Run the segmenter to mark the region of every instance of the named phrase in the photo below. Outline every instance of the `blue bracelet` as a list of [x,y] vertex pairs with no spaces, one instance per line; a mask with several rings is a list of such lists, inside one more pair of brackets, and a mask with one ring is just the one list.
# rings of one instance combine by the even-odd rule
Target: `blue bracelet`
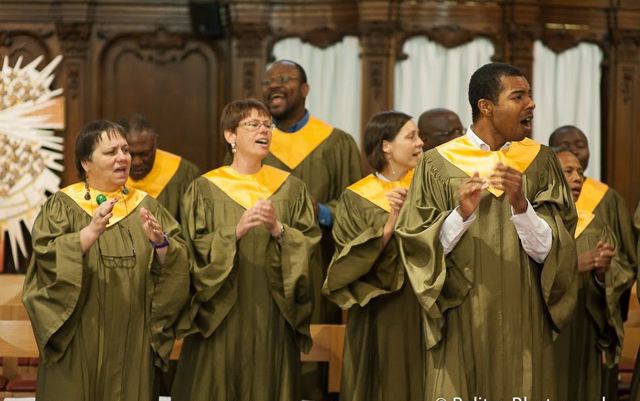
[[150,239],[149,241],[153,248],[155,249],[159,249],[164,248],[169,246],[169,241],[167,235],[165,234],[167,233],[163,234],[163,240],[161,243],[157,244],[153,243]]

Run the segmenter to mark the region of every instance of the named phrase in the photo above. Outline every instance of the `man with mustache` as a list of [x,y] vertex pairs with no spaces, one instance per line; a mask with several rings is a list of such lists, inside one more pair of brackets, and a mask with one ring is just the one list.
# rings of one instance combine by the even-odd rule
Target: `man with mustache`
[[578,258],[579,282],[578,300],[574,314],[555,342],[558,399],[588,401],[617,400],[617,361],[620,356],[624,334],[622,316],[619,302],[620,298],[635,280],[635,271],[621,263],[618,245],[609,226],[593,213],[592,202],[581,199],[585,179],[581,164],[576,156],[566,148],[554,148],[576,203],[578,218],[575,235]]
[[[619,255],[622,263],[629,269],[637,270],[636,240],[633,229],[631,218],[623,198],[616,190],[601,182],[589,177],[585,177],[581,194],[576,204],[583,203],[589,199],[593,199],[589,206],[594,214],[610,227],[619,246]],[[584,172],[587,169],[590,155],[587,137],[578,127],[571,125],[565,125],[554,130],[549,139],[549,147],[563,147],[567,149],[577,157]],[[630,294],[629,290],[621,299],[622,318],[626,321]]]
[[[595,215],[599,220],[604,222],[611,230],[618,246],[617,254],[620,264],[628,271],[637,271],[636,237],[633,230],[631,218],[623,198],[617,191],[605,184],[592,178],[585,176],[580,196],[576,201],[576,207],[580,210],[584,210]],[[549,138],[549,146],[567,148],[579,161],[583,171],[587,169],[590,155],[587,137],[578,127],[571,125],[565,125],[556,129]],[[608,379],[609,393],[607,399],[614,400],[617,393],[618,381],[618,363],[610,364]],[[623,321],[627,320],[629,303],[631,292],[629,287],[619,299],[621,313]]]
[[465,134],[466,131],[463,126],[458,115],[454,112],[445,108],[435,108],[426,111],[420,115],[418,122],[418,126],[421,138],[424,144],[423,148],[424,152]]
[[555,399],[556,377],[554,370],[553,339],[575,308],[577,289],[577,258],[573,233],[577,218],[570,192],[557,159],[549,148],[529,139],[535,105],[531,97],[531,88],[521,71],[509,64],[490,63],[473,72],[469,85],[469,101],[472,109],[473,123],[466,134],[426,153],[416,168],[414,178],[396,226],[400,256],[423,311],[426,348],[425,360],[427,399],[460,397],[464,399],[510,400],[516,398],[534,400]]
[[[327,267],[333,254],[333,242],[331,231],[335,209],[338,199],[346,187],[359,180],[362,176],[360,153],[352,136],[341,130],[312,116],[304,105],[310,89],[305,71],[298,63],[288,60],[279,60],[268,66],[262,85],[263,97],[276,125],[273,131],[269,155],[264,159],[264,163],[288,172],[301,179],[306,185],[313,198],[317,220],[323,232],[321,245],[314,254],[314,260],[311,266],[311,278],[314,291],[314,307],[312,323],[341,323],[341,314],[340,309],[321,296],[321,289],[325,276]],[[320,388],[326,388],[325,384],[308,384],[317,381],[306,374],[303,366],[303,398],[316,400],[320,398]],[[315,390],[310,392],[310,386],[317,386]]]
[[131,165],[130,176],[126,183],[127,187],[142,190],[154,198],[168,210],[174,218],[180,221],[180,203],[183,195],[190,183],[200,175],[199,169],[191,162],[181,157],[157,148],[157,141],[158,135],[156,131],[150,124],[146,117],[139,114],[134,114],[130,117],[121,119],[119,123],[125,128],[127,139],[132,160]]

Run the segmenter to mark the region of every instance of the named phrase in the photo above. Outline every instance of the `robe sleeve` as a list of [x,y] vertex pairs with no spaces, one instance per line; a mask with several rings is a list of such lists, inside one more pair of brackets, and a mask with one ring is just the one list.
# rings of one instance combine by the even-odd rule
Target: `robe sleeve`
[[336,167],[330,185],[334,186],[331,198],[326,203],[335,218],[336,208],[339,199],[344,190],[350,185],[362,178],[362,168],[359,150],[352,136],[345,132],[338,130],[341,135],[332,149],[332,153]]
[[160,264],[152,248],[152,253],[150,271],[153,285],[149,286],[150,293],[148,294],[151,301],[151,310],[149,322],[151,345],[158,357],[154,363],[165,371],[168,367],[170,354],[176,337],[175,330],[178,317],[189,297],[189,273],[190,257],[188,247],[182,236],[180,226],[165,208],[156,203],[157,208],[152,211],[169,239],[169,244],[164,263]]
[[540,162],[547,167],[537,178],[543,182],[536,194],[529,194],[533,197],[531,203],[537,214],[546,221],[552,231],[553,240],[551,249],[543,264],[540,275],[542,294],[555,331],[558,332],[570,318],[576,305],[579,282],[576,247],[573,233],[577,223],[577,215],[570,190],[556,156],[547,148],[543,146],[540,157],[548,159]]
[[29,315],[40,354],[45,363],[57,361],[63,356],[75,333],[80,314],[77,310],[83,286],[84,259],[81,249],[79,232],[74,232],[70,219],[79,218],[78,212],[69,208],[60,197],[65,196],[58,193],[50,197],[45,203],[35,221],[32,231],[33,252],[24,281],[23,302]]
[[599,238],[593,242],[600,240],[615,246],[615,253],[609,269],[605,274],[604,287],[596,282],[593,274],[589,274],[589,279],[585,281],[585,296],[586,308],[597,328],[598,338],[598,347],[604,352],[606,364],[612,365],[618,362],[624,337],[622,314],[620,306],[620,299],[623,294],[633,283],[635,272],[624,262],[620,255],[620,248],[610,228],[603,225]]
[[455,254],[450,254],[448,267],[439,235],[443,222],[457,204],[447,191],[449,184],[436,168],[432,157],[428,154],[422,158],[415,171],[412,183],[397,222],[396,228],[400,257],[418,300],[422,308],[425,338],[428,349],[436,346],[442,338],[442,329],[444,325],[444,314],[447,310],[460,305],[472,286],[473,280],[472,273],[461,263],[456,263]]
[[336,217],[333,227],[333,237],[335,242],[336,250],[332,261],[328,268],[327,276],[323,286],[323,294],[343,309],[347,309],[355,304],[365,306],[372,298],[397,291],[401,288],[404,281],[404,271],[398,261],[398,252],[394,235],[384,247],[382,240],[383,229],[389,215],[380,209],[380,213],[367,219],[367,214],[362,208],[362,198],[347,189],[342,196],[336,208]]
[[177,325],[177,334],[179,338],[198,332],[206,337],[210,336],[226,316],[237,300],[237,284],[235,279],[236,271],[235,267],[236,249],[235,221],[225,226],[213,226],[215,209],[215,204],[206,195],[208,181],[204,178],[199,178],[194,181],[185,194],[181,206],[182,213],[181,218],[184,235],[190,245],[193,256],[193,261],[190,268],[191,286],[191,295]]
[[281,313],[296,334],[296,343],[303,352],[309,352],[312,343],[309,328],[313,306],[313,290],[310,277],[309,267],[311,256],[321,237],[321,232],[315,223],[312,201],[303,183],[291,176],[289,180],[293,179],[299,183],[293,186],[300,190],[293,194],[290,203],[291,216],[287,219],[282,216],[277,216],[278,220],[282,222],[284,227],[284,233],[280,243],[272,237],[269,245],[275,248],[274,259],[267,271],[271,294]]

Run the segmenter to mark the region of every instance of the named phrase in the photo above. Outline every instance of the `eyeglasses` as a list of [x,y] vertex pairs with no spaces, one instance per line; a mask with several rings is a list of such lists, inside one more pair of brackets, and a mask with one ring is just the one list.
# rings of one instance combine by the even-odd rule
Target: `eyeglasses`
[[265,121],[252,120],[240,123],[240,125],[250,131],[257,131],[259,130],[261,126],[263,126],[270,131],[274,129],[275,128],[275,124],[271,121]]
[[287,75],[282,75],[272,78],[267,78],[261,81],[262,86],[267,87],[273,85],[271,84],[281,85],[285,84],[290,81],[295,80],[299,80],[300,78]]
[[449,131],[442,131],[434,132],[430,135],[434,136],[438,136],[443,137],[453,136],[457,137],[465,135],[467,130],[466,128],[461,128],[463,129],[457,129]]
[[[105,267],[114,269],[115,268],[133,268],[136,264],[136,253],[132,236],[129,230],[118,223],[117,225],[120,231],[123,247],[124,249],[131,248],[131,255],[120,255],[116,256],[106,255],[102,252],[100,244],[100,236],[98,239],[98,250],[101,262]],[[129,244],[126,244],[126,237],[122,233],[124,231],[128,234]]]

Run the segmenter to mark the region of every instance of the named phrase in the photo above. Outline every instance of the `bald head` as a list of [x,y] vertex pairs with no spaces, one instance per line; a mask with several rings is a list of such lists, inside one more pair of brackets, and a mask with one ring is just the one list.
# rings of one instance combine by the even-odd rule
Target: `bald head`
[[588,141],[586,135],[578,128],[572,125],[565,125],[554,130],[549,139],[549,146],[554,147],[562,147],[567,149],[577,157],[581,165],[583,170],[586,170],[589,162],[589,154]]
[[425,111],[419,118],[418,125],[421,138],[424,143],[424,150],[426,151],[449,141],[464,134],[464,128],[457,114],[450,110],[442,108],[436,108]]

